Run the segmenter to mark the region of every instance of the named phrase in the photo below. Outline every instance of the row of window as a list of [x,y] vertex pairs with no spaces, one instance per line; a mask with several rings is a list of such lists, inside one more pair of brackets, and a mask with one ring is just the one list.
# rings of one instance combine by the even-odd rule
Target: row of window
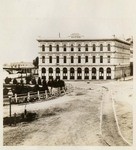
[[[59,56],[56,56],[56,62],[57,64],[60,63],[60,59]],[[96,56],[93,56],[92,59],[92,63],[96,63]],[[63,63],[67,63],[67,58],[65,55],[63,58]],[[74,64],[74,56],[71,56],[70,60],[72,64],[73,62]],[[107,56],[107,63],[111,63],[110,62],[111,57],[109,56]],[[85,63],[88,63],[89,59],[88,60],[88,56],[85,56]],[[45,56],[42,56],[42,63],[45,63]],[[52,56],[49,56],[49,63],[52,63]],[[78,63],[81,63],[81,56],[78,56]],[[100,63],[103,63],[103,56],[100,56]]]
[[[111,47],[109,43],[107,46],[107,50],[110,51],[111,49]],[[95,50],[96,52],[96,46],[94,43],[92,47],[94,52]],[[67,51],[67,49],[66,45],[63,45],[63,51]],[[103,44],[100,44],[100,51],[103,51]],[[81,46],[79,43],[78,47],[78,51],[81,51]],[[88,51],[88,46],[86,43],[85,47],[85,51]],[[71,51],[74,51],[74,47],[72,43],[71,46]],[[42,51],[45,51],[45,45],[42,45]],[[52,51],[52,45],[49,45],[49,51]],[[56,45],[56,51],[59,51],[59,45]]]
[[[77,73],[82,73],[82,69],[81,68],[77,68]],[[107,73],[111,73],[111,68],[108,67],[106,70]],[[74,73],[75,71],[75,69],[74,68],[70,68],[70,73]],[[89,68],[85,68],[84,71],[84,73],[89,73]],[[99,72],[104,73],[104,69],[101,67],[100,69],[99,67]],[[67,73],[68,72],[67,68],[63,68],[63,73]],[[49,68],[49,73],[53,74],[51,73],[53,73],[53,68]],[[60,73],[60,68],[56,68],[56,73]],[[92,68],[92,73],[96,73],[96,68]],[[46,69],[44,68],[42,68],[42,73],[46,73]]]

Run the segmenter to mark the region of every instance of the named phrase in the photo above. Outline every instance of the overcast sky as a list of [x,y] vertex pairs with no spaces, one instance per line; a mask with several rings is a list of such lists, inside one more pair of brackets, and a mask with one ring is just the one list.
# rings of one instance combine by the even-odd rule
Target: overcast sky
[[85,37],[96,38],[108,37],[112,37],[112,35],[116,35],[118,37],[126,37],[133,36],[134,32],[135,19],[136,15],[136,0],[0,0],[0,49],[1,55],[0,62],[5,63],[20,61],[32,61],[38,54],[38,42],[35,40],[41,37],[58,37],[60,32],[62,38],[68,36],[72,33],[79,33]]

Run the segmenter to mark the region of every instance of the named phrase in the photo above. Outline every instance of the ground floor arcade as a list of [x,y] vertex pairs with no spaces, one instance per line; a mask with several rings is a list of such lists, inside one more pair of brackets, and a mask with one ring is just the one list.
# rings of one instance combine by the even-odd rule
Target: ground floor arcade
[[81,66],[75,67],[48,67],[40,66],[39,69],[39,76],[42,78],[46,78],[44,79],[48,80],[52,78],[55,79],[57,78],[65,80],[101,80],[114,79],[115,75],[115,67],[113,66],[107,66],[101,67],[103,66],[91,67],[79,67]]

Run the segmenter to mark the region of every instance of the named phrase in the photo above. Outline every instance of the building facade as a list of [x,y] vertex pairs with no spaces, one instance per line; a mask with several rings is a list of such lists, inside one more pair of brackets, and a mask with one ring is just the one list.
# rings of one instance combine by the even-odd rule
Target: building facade
[[123,77],[124,75],[129,76],[130,74],[130,43],[126,41],[115,38],[111,39],[87,39],[83,38],[78,35],[73,35],[68,38],[48,39],[38,39],[39,45],[39,50],[38,54],[39,60],[39,76],[48,80],[52,78],[54,79],[58,78],[66,80],[100,80],[115,79]]

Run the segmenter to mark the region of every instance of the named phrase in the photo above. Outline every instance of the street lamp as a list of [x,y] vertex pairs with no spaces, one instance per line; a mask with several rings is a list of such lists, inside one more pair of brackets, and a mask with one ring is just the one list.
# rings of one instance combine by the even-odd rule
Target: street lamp
[[9,101],[9,111],[10,123],[10,127],[11,125],[11,99],[13,95],[12,91],[10,89],[8,93]]

